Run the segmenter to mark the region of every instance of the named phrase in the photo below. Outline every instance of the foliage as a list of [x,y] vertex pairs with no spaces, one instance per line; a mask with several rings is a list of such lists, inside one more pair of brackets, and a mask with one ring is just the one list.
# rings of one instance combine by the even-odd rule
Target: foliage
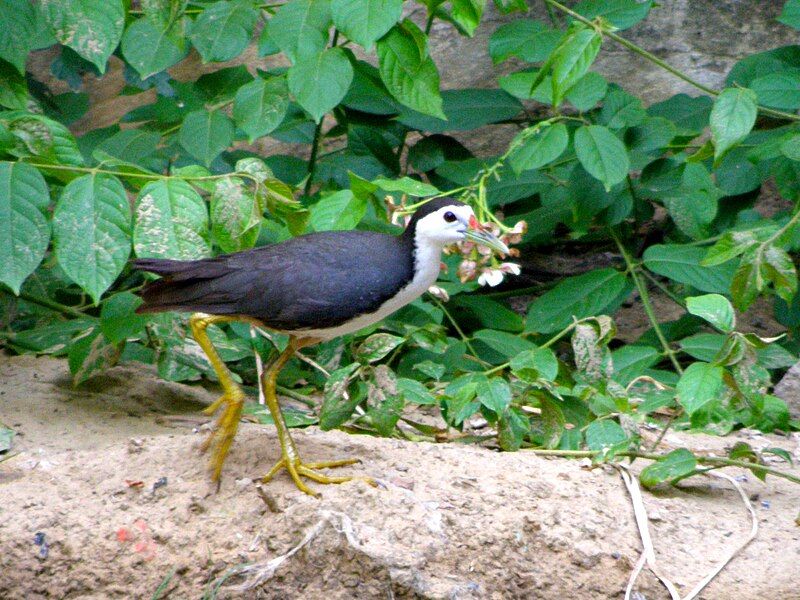
[[[785,431],[799,426],[769,389],[776,376],[797,360],[800,307],[794,253],[800,244],[799,45],[748,56],[732,69],[722,92],[695,85],[712,97],[678,95],[651,106],[590,69],[608,37],[649,58],[658,60],[615,34],[645,19],[655,3],[632,0],[584,0],[572,8],[547,0],[551,23],[515,15],[492,35],[488,50],[495,64],[513,59],[522,68],[499,79],[497,89],[439,90],[439,68],[427,40],[437,19],[470,37],[480,23],[485,3],[478,0],[427,1],[424,27],[404,17],[402,0],[291,0],[277,4],[230,0],[45,2],[0,0],[0,50],[0,276],[4,343],[15,351],[67,356],[76,384],[120,361],[153,363],[163,378],[183,382],[214,376],[179,315],[134,316],[143,277],[127,267],[128,256],[190,259],[275,242],[310,231],[357,228],[396,232],[400,218],[431,197],[452,196],[465,200],[523,256],[532,249],[613,251],[618,262],[540,286],[524,317],[509,309],[507,297],[530,295],[531,289],[480,290],[477,282],[495,284],[518,268],[466,246],[447,256],[438,296],[425,296],[369,330],[307,350],[315,366],[296,360],[281,374],[282,387],[322,391],[320,405],[292,413],[291,424],[335,427],[414,439],[490,439],[507,451],[527,447],[591,451],[604,460],[639,449],[641,426],[654,424],[723,434],[740,427]],[[124,69],[125,95],[154,94],[115,124],[74,137],[67,127],[88,111],[87,82],[115,67]],[[248,384],[256,381],[254,351],[267,355],[286,342],[280,335],[259,335],[236,323],[212,333],[222,356]],[[510,122],[520,129],[504,155],[476,157],[451,134]],[[735,320],[761,297],[788,335],[767,340],[737,329]],[[630,345],[617,340],[612,314],[631,300],[641,302],[652,328]],[[696,473],[699,462],[686,451],[675,451],[642,473],[647,486]],[[73,90],[56,96],[24,66],[31,52],[62,43],[50,70]],[[762,185],[771,181],[793,208],[765,218],[753,208]],[[177,81],[168,71],[193,51],[206,63],[235,62],[209,68],[193,82]],[[686,311],[678,321],[661,323],[649,297],[651,285]],[[256,152],[266,138],[308,146],[309,160]],[[259,57],[282,54],[286,67],[245,68],[243,53],[255,38]],[[798,1],[788,1],[779,21],[800,29]],[[443,418],[436,426],[418,421],[435,406]],[[525,2],[496,1],[502,12],[525,10]],[[747,455],[758,475],[759,458]]]

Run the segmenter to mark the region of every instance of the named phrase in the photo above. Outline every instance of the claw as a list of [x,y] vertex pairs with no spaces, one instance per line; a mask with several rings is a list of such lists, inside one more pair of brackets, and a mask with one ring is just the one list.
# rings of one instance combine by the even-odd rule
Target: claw
[[321,497],[320,493],[314,491],[303,482],[301,476],[321,484],[338,484],[357,479],[362,480],[375,487],[377,483],[371,478],[362,476],[354,476],[332,477],[318,472],[317,469],[334,468],[359,463],[361,459],[346,459],[309,463],[303,463],[298,457],[292,458],[283,456],[262,479],[265,484],[285,468],[299,490],[315,497]]

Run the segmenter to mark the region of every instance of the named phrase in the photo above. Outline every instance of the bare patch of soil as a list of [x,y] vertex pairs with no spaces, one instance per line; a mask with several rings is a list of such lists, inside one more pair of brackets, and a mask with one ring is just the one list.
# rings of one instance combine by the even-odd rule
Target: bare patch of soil
[[[358,455],[364,463],[349,468],[352,473],[373,476],[382,482],[380,489],[358,482],[321,487],[322,499],[304,496],[282,474],[259,493],[252,479],[266,471],[279,456],[273,428],[244,423],[231,455],[220,491],[213,490],[196,447],[202,437],[194,411],[215,397],[204,389],[160,382],[150,368],[118,367],[86,388],[72,390],[64,360],[0,356],[0,420],[17,430],[13,451],[20,453],[0,463],[0,598],[151,598],[167,574],[174,573],[161,598],[199,598],[236,565],[263,565],[297,547],[311,531],[315,535],[274,570],[272,578],[248,591],[237,590],[245,578],[232,576],[219,587],[219,598],[498,598],[620,598],[641,548],[628,496],[617,472],[608,467],[589,469],[577,461],[546,459],[525,452],[499,453],[472,446],[417,444],[308,429],[294,431],[301,451],[309,460]],[[693,478],[680,488],[644,495],[660,567],[686,592],[749,530],[749,520],[737,492],[722,481]],[[793,523],[800,505],[800,487],[771,477],[765,484],[748,475],[743,485],[754,500],[761,528],[758,538],[708,587],[702,598],[800,598],[796,578],[800,547],[800,529]],[[719,451],[737,440],[675,435],[667,443]],[[651,576],[643,573],[637,588],[648,599],[669,597]],[[798,455],[798,439],[756,437],[751,443],[781,446]]]

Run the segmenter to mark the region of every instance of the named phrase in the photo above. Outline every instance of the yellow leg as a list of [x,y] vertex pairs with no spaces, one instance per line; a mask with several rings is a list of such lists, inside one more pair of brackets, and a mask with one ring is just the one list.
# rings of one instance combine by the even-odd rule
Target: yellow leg
[[[262,388],[266,402],[275,424],[281,449],[282,457],[263,478],[264,483],[269,481],[283,469],[287,471],[299,490],[310,495],[319,496],[302,481],[301,476],[322,484],[341,483],[351,480],[353,477],[330,477],[315,471],[319,469],[338,467],[358,463],[360,459],[348,459],[310,463],[303,463],[288,430],[276,396],[276,382],[278,374],[285,364],[298,349],[313,344],[316,340],[291,337],[287,347],[264,373],[262,379]],[[376,485],[372,479],[365,478],[369,484]]]
[[245,396],[243,391],[233,378],[231,373],[220,357],[210,339],[206,330],[209,325],[231,322],[245,322],[255,326],[263,326],[258,320],[243,316],[224,316],[193,313],[189,321],[193,336],[205,353],[213,367],[223,389],[223,395],[206,409],[204,413],[211,415],[222,409],[214,429],[201,446],[201,451],[211,450],[210,470],[213,482],[219,480],[224,462],[236,434],[243,407]]

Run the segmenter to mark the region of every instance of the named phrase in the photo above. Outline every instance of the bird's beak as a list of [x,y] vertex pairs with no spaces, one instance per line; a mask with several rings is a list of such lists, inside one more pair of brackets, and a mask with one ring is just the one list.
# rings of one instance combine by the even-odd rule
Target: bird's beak
[[464,232],[465,239],[494,250],[502,254],[508,255],[510,252],[508,247],[494,235],[482,227],[475,217],[471,216],[469,222],[469,226]]

